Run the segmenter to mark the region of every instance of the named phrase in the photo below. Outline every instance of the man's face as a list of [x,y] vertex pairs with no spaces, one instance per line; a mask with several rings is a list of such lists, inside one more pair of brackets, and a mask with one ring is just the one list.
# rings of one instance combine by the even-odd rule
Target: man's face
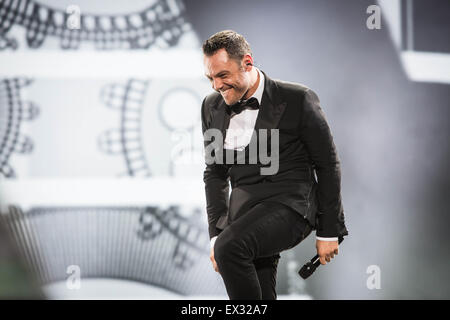
[[214,90],[215,90],[221,94],[227,105],[231,105],[239,101],[244,95],[250,87],[250,68],[244,68],[244,58],[240,65],[236,60],[229,58],[229,57],[225,49],[221,49],[211,56],[204,56],[205,74],[210,81]]

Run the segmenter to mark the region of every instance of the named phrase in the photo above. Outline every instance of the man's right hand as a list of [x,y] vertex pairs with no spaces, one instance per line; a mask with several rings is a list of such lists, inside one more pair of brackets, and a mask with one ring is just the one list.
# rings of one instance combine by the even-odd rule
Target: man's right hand
[[210,260],[212,261],[213,267],[216,272],[219,272],[217,264],[214,258],[214,246],[212,246],[210,250]]

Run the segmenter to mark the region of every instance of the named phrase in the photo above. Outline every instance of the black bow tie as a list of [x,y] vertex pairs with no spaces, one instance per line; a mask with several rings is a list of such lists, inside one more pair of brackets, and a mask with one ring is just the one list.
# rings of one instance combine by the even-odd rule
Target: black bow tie
[[259,109],[259,104],[258,100],[254,97],[251,97],[251,98],[247,100],[243,100],[238,102],[233,105],[230,106],[226,109],[229,115],[233,114],[231,113],[237,114],[241,113],[245,109],[249,108],[254,110]]

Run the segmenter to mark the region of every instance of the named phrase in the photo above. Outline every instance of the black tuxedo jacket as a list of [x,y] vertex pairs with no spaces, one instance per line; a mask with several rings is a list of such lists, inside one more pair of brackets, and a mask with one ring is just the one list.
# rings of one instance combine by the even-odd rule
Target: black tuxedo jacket
[[[233,151],[235,158],[239,152],[245,152],[246,164],[237,164],[215,163],[206,165],[204,176],[209,232],[211,238],[217,235],[231,223],[253,206],[262,201],[275,201],[287,205],[306,218],[317,232],[316,236],[329,237],[340,237],[348,235],[344,220],[344,215],[340,191],[341,176],[340,171],[340,162],[331,132],[317,96],[311,89],[299,84],[271,79],[265,74],[265,85],[260,107],[255,126],[256,135],[251,139],[259,139],[259,129],[268,129],[268,143],[270,147],[270,129],[279,129],[279,168],[277,173],[272,175],[261,175],[260,168],[270,165],[262,165],[258,158],[256,164],[249,164],[248,145],[245,151]],[[219,92],[213,92],[203,100],[201,113],[203,134],[208,129],[217,129],[222,132],[224,141],[230,118],[226,110],[227,106]],[[205,148],[211,142],[204,139]],[[231,196],[229,192],[230,182],[232,189]]]

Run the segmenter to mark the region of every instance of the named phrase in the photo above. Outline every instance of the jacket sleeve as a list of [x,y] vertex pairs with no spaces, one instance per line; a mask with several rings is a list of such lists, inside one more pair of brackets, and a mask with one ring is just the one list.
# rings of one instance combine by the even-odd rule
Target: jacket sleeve
[[321,237],[335,237],[348,235],[344,222],[344,212],[341,197],[341,177],[340,162],[335,145],[333,141],[333,137],[324,113],[320,106],[320,102],[318,97],[314,91],[308,88],[303,97],[302,111],[300,122],[300,138],[305,145],[317,174],[318,186],[317,185],[318,215],[316,236]]
[[[203,178],[205,184],[206,206],[208,221],[210,239],[216,236],[220,233],[220,229],[216,228],[216,225],[220,217],[228,215],[229,197],[229,179],[227,167],[222,164],[217,164],[206,164],[206,167],[204,171]],[[202,117],[202,129],[203,137],[206,130],[209,129],[211,119],[209,109],[205,98],[203,101],[201,113]],[[204,139],[204,148],[211,142]]]

